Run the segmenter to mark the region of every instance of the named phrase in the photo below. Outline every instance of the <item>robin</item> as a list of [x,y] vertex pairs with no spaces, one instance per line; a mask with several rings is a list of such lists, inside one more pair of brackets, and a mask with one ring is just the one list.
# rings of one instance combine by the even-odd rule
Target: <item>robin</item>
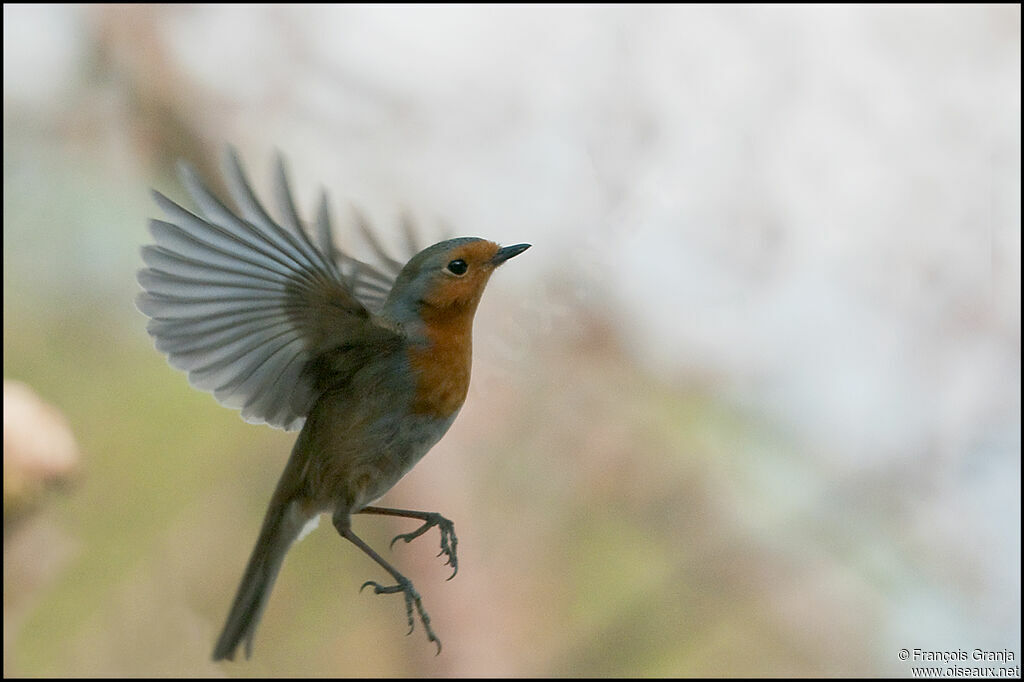
[[228,150],[225,175],[238,212],[230,210],[207,189],[190,166],[181,165],[182,181],[201,212],[194,214],[154,190],[154,198],[169,219],[149,222],[155,244],[141,248],[146,266],[137,274],[144,291],[137,299],[138,308],[151,319],[147,329],[172,366],[187,371],[191,385],[212,393],[222,404],[239,410],[246,421],[300,432],[274,492],[258,538],[213,655],[213,660],[232,659],[243,640],[247,659],[251,655],[254,632],[289,546],[314,527],[321,513],[330,513],[337,532],[380,565],[395,583],[364,582],[377,594],[403,594],[411,634],[415,609],[430,641],[442,650],[414,584],[352,531],[351,516],[358,513],[405,517],[423,521],[418,530],[394,537],[409,542],[437,526],[446,563],[457,573],[457,540],[452,522],[436,513],[369,506],[397,483],[447,432],[466,398],[470,378],[472,321],[485,286],[496,267],[530,247],[529,243],[502,247],[482,238],[452,238],[423,249],[404,265],[390,258],[363,223],[364,235],[385,263],[386,271],[357,260],[335,247],[326,201],[322,196],[313,238],[300,223],[280,158],[275,165],[275,197],[283,220],[276,222],[257,200],[233,150]]

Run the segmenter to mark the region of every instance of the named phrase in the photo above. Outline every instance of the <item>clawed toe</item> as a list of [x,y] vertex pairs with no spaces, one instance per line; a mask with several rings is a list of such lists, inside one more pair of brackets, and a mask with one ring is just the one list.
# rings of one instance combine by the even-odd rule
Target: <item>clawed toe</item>
[[401,585],[387,586],[383,586],[375,581],[366,581],[360,588],[360,593],[366,587],[371,585],[374,586],[374,594],[391,594],[399,591],[403,591],[403,587]]
[[373,586],[375,594],[390,594],[402,592],[404,597],[409,627],[408,635],[413,632],[415,623],[413,609],[418,613],[429,640],[437,644],[437,651],[435,655],[439,654],[441,650],[441,642],[431,628],[429,615],[423,607],[421,597],[408,579],[401,577],[396,585],[383,586],[375,581],[367,581],[360,587],[360,592],[367,586]]
[[408,543],[422,535],[434,526],[438,527],[441,537],[441,549],[437,556],[448,556],[445,564],[453,567],[453,573],[447,580],[454,578],[458,571],[458,565],[456,549],[458,542],[453,523],[439,514],[432,513],[422,526],[414,531],[396,536],[391,540],[391,548],[399,539]]

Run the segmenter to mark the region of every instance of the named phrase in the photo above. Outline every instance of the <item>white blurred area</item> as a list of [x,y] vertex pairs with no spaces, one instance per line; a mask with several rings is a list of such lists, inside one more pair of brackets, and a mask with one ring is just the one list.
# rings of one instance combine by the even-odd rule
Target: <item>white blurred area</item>
[[[208,135],[209,145],[238,145],[256,185],[266,188],[273,150],[284,152],[301,205],[310,211],[320,187],[328,190],[337,216],[354,200],[380,225],[394,225],[401,207],[411,208],[429,235],[439,222],[504,243],[531,242],[535,248],[501,274],[501,299],[524,327],[495,351],[523,356],[577,323],[578,310],[607,318],[630,359],[671,386],[698,383],[789,441],[796,453],[754,464],[748,486],[727,491],[739,523],[809,563],[842,553],[870,586],[838,598],[825,583],[808,586],[808,601],[823,593],[849,608],[857,595],[873,594],[879,669],[906,673],[894,656],[900,647],[1015,647],[1020,654],[1020,75],[1020,6],[653,7],[595,6],[74,7],[4,5],[5,143],[27,148],[5,156],[5,175],[42,140],[10,137],[21,120],[58,121],[71,139],[80,125],[108,141],[99,151],[115,167],[130,167],[134,145],[122,139],[137,93],[82,79],[98,58],[115,61],[139,90],[167,87],[176,116]],[[86,37],[90,32],[116,36],[106,44],[127,54],[97,56]],[[130,261],[137,243],[117,246]]]

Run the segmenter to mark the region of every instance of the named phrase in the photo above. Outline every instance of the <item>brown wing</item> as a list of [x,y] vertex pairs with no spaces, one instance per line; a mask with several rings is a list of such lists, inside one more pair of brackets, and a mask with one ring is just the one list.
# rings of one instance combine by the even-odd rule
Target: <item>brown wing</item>
[[[149,227],[156,243],[141,249],[147,267],[139,271],[138,280],[144,289],[136,301],[140,310],[152,319],[146,327],[172,366],[186,371],[193,386],[212,393],[224,405],[241,410],[243,419],[288,430],[299,428],[325,384],[325,373],[316,370],[326,352],[335,358],[334,367],[353,368],[377,349],[392,345],[399,335],[377,323],[369,308],[385,297],[394,279],[336,249],[324,201],[317,219],[317,245],[307,235],[296,212],[280,157],[276,165],[275,193],[282,223],[271,218],[256,198],[233,151],[229,150],[225,172],[238,213],[227,208],[203,185],[192,168],[181,166],[182,181],[201,212],[195,215],[156,191],[153,195],[169,220],[152,220]],[[337,362],[350,353],[353,363]]]

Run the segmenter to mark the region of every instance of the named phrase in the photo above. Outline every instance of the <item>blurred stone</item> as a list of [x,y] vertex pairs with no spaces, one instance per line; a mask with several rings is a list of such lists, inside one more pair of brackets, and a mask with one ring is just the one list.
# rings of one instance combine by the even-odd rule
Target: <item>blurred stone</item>
[[35,509],[42,501],[46,489],[69,481],[77,470],[80,458],[80,452],[67,420],[59,410],[43,400],[28,386],[21,382],[5,379],[3,385],[4,412],[3,417],[3,508],[5,529],[13,522]]

